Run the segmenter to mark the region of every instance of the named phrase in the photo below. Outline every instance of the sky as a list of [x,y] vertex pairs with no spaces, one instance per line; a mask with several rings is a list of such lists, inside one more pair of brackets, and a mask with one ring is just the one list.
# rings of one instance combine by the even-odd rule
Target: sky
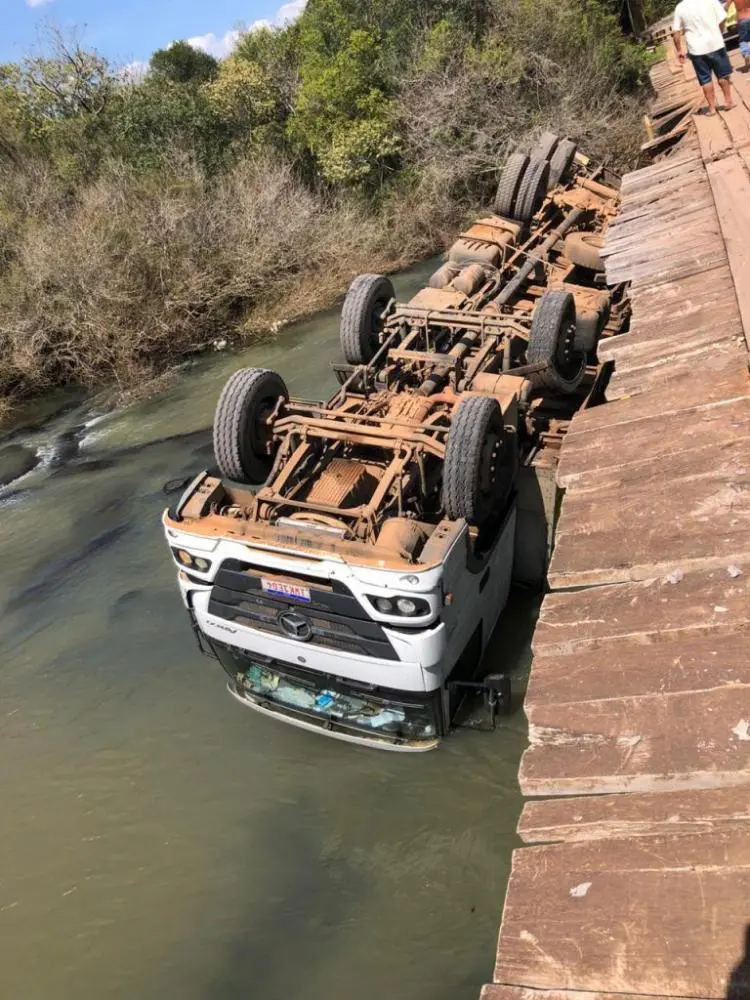
[[0,62],[15,61],[32,51],[40,51],[39,37],[45,26],[51,23],[65,30],[75,29],[82,45],[94,48],[117,66],[136,65],[147,62],[153,51],[179,39],[186,39],[196,46],[220,58],[229,54],[240,29],[247,29],[258,23],[279,24],[296,16],[304,6],[306,0],[0,0]]

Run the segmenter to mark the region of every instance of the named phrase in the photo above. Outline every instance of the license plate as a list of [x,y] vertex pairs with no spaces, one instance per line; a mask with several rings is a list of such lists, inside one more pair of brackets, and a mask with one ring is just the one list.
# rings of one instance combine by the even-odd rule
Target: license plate
[[272,596],[281,597],[292,600],[307,603],[311,601],[310,591],[309,588],[281,581],[261,578],[261,582],[262,590]]

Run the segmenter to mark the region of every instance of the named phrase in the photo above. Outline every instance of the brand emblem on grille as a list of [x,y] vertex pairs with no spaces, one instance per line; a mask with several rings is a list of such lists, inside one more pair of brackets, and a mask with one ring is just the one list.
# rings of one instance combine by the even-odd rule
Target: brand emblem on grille
[[278,620],[281,627],[287,635],[299,641],[309,641],[312,637],[312,627],[308,619],[294,611],[287,611],[280,614]]

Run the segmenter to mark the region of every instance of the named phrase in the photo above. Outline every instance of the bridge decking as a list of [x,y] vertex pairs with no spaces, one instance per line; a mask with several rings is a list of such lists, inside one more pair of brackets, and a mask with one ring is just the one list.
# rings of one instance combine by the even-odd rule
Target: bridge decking
[[631,281],[633,316],[631,332],[602,346],[601,354],[615,365],[605,404],[577,414],[563,445],[557,481],[565,490],[545,601],[533,642],[534,658],[526,701],[531,743],[522,760],[519,779],[524,795],[556,797],[526,804],[518,831],[529,846],[515,852],[499,941],[493,984],[484,987],[483,1000],[567,1000],[619,996],[710,998],[750,996],[750,826],[750,381],[750,75],[734,74],[738,109],[711,117],[690,114],[701,102],[691,69],[680,68],[670,47],[667,59],[652,70],[657,97],[651,113],[662,132],[645,145],[680,140],[667,157],[624,178],[622,209],[606,237],[608,281]]

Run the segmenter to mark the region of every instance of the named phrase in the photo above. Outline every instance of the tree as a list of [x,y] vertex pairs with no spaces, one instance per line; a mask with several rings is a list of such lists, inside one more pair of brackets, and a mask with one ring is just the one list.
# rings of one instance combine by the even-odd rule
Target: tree
[[329,59],[313,49],[301,69],[302,82],[289,128],[290,135],[309,149],[316,157],[326,178],[334,183],[359,184],[382,181],[386,170],[393,165],[400,149],[400,137],[395,102],[387,92],[387,82],[379,70],[379,42],[372,34],[359,29],[351,32],[345,44]]
[[157,50],[150,59],[150,69],[154,77],[181,84],[200,84],[215,79],[220,63],[210,54],[196,49],[183,40],[171,44],[168,48]]

